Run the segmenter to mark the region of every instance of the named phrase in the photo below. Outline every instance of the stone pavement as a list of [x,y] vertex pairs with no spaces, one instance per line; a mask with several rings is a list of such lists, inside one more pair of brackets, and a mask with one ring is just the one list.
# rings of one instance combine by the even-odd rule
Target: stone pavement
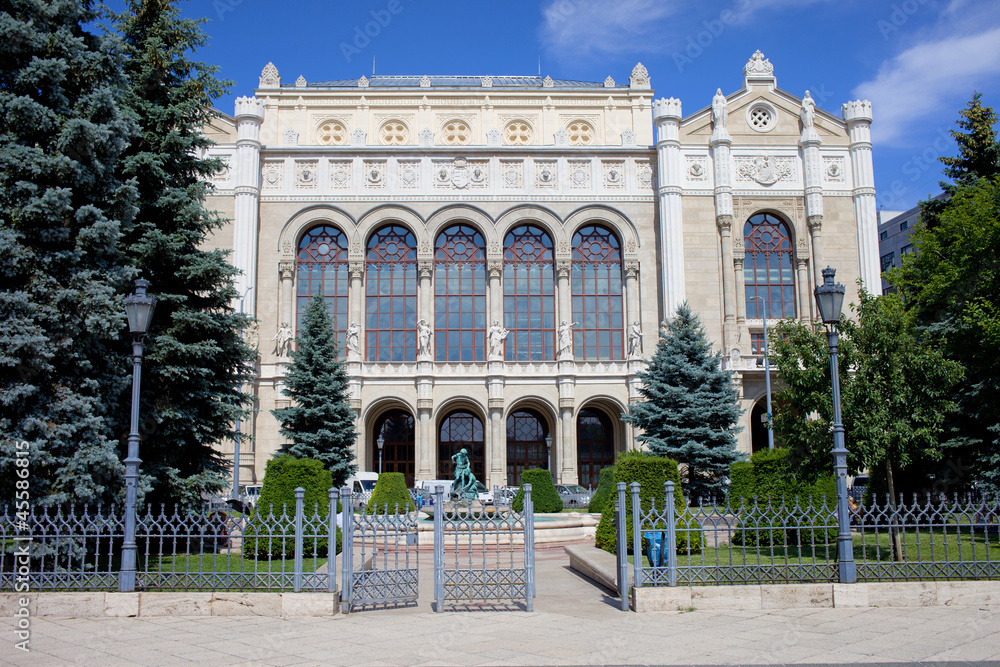
[[416,606],[325,617],[268,618],[254,617],[32,618],[31,654],[13,649],[13,619],[3,618],[5,643],[0,645],[0,665],[147,665],[208,664],[215,665],[396,665],[727,664],[1000,661],[1000,611],[996,608],[955,607],[776,610],[772,611],[683,611],[636,613],[618,611],[616,598],[569,570],[566,554],[560,548],[537,550],[537,596],[533,613],[509,605],[434,613],[431,606],[433,553],[421,553],[421,598]]

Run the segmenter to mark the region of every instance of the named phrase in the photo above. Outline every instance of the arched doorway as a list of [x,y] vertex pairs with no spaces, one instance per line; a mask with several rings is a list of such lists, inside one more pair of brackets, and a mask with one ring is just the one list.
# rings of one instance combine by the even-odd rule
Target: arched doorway
[[512,486],[521,484],[521,475],[525,469],[536,468],[550,469],[549,454],[546,438],[549,434],[548,424],[537,411],[529,409],[520,409],[511,413],[506,422],[507,460],[507,485]]
[[585,487],[597,488],[600,469],[613,465],[615,459],[613,426],[610,417],[603,411],[591,408],[585,408],[580,411],[577,421],[577,448],[579,483]]
[[484,444],[484,430],[482,420],[474,414],[465,410],[457,410],[448,414],[440,423],[438,449],[439,454],[438,467],[438,477],[444,479],[452,478],[454,465],[451,457],[465,447],[467,451],[473,473],[478,481],[485,483]]
[[751,452],[755,453],[759,451],[768,449],[768,442],[767,429],[765,428],[763,420],[766,414],[766,404],[763,398],[755,403],[751,411],[750,420]]
[[382,460],[382,472],[398,472],[404,474],[408,488],[413,488],[415,471],[415,422],[413,416],[406,411],[396,408],[385,413],[376,420],[372,432],[373,467],[378,470],[379,455],[378,438],[383,437]]

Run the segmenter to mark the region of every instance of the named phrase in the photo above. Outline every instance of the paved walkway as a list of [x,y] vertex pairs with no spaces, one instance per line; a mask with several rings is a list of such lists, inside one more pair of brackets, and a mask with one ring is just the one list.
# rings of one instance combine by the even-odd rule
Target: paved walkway
[[157,617],[122,619],[32,619],[31,654],[13,649],[13,620],[2,618],[4,644],[0,644],[0,663],[22,665],[176,665],[180,664],[257,665],[342,664],[346,665],[697,664],[848,663],[916,661],[1000,661],[1000,611],[963,607],[780,610],[769,612],[655,612],[639,614],[617,610],[617,600],[570,570],[564,552],[561,548],[537,550],[537,596],[533,613],[507,607],[433,613],[431,605],[433,553],[421,553],[421,600],[415,607],[368,611],[325,618],[199,617]]

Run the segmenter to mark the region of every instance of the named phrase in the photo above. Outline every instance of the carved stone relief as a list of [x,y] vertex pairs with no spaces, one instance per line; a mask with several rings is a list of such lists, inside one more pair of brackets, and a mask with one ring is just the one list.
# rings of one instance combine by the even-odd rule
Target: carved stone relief
[[231,171],[231,159],[229,156],[220,157],[221,164],[220,168],[212,175],[212,181],[216,183],[224,183],[230,181]]
[[641,189],[647,189],[653,186],[654,169],[651,161],[637,160],[636,163],[636,175],[638,187]]
[[755,157],[738,157],[734,158],[736,173],[735,181],[740,182],[755,182],[766,186],[781,181],[794,181],[794,158],[759,155]]
[[630,129],[626,129],[621,133],[622,147],[636,147],[636,136],[634,131]]
[[625,165],[624,161],[617,161],[607,160],[602,162],[602,166],[603,184],[605,189],[616,190],[624,189],[625,175]]
[[364,163],[364,184],[366,189],[385,189],[386,164],[385,161],[366,160]]
[[348,160],[330,160],[330,184],[333,189],[343,190],[351,188],[352,182],[352,162]]
[[707,157],[701,156],[686,156],[686,180],[690,182],[706,182],[708,178]]
[[572,189],[589,189],[591,185],[591,164],[589,160],[574,161],[569,161],[569,184]]
[[535,162],[535,188],[540,189],[555,189],[557,181],[557,161],[539,160]]
[[262,170],[262,185],[264,189],[271,190],[281,189],[283,185],[284,165],[284,161],[266,161]]
[[417,189],[420,185],[420,161],[405,160],[407,161],[399,160],[399,183],[401,188],[406,189]]
[[295,161],[295,185],[296,189],[315,189],[317,185],[318,161]]
[[518,160],[505,161],[501,160],[501,182],[503,187],[509,189],[519,189],[523,187],[523,161]]
[[488,179],[489,169],[487,161],[475,160],[468,160],[464,158],[456,158],[452,160],[433,160],[433,177],[434,187],[440,189],[467,189],[484,188],[488,186]]
[[846,178],[843,158],[835,157],[823,157],[823,178],[824,182],[845,182]]

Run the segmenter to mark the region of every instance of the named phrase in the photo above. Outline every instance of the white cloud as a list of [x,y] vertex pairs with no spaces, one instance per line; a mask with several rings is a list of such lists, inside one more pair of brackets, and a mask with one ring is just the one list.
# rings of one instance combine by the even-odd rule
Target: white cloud
[[[637,39],[656,32],[661,28],[659,22],[672,15],[686,3],[682,0],[618,0],[612,3],[605,0],[553,0],[543,9],[544,21],[541,28],[543,43],[557,54],[563,56],[589,54],[613,54],[637,51]],[[656,48],[657,40],[648,39],[642,49],[647,50]]]
[[1000,78],[1000,27],[993,27],[974,34],[955,35],[915,45],[883,63],[874,79],[862,83],[856,87],[853,94],[872,101],[875,118],[872,128],[873,140],[884,145],[900,145],[911,127],[925,121],[927,117],[954,111],[970,98],[974,89],[980,88]]

